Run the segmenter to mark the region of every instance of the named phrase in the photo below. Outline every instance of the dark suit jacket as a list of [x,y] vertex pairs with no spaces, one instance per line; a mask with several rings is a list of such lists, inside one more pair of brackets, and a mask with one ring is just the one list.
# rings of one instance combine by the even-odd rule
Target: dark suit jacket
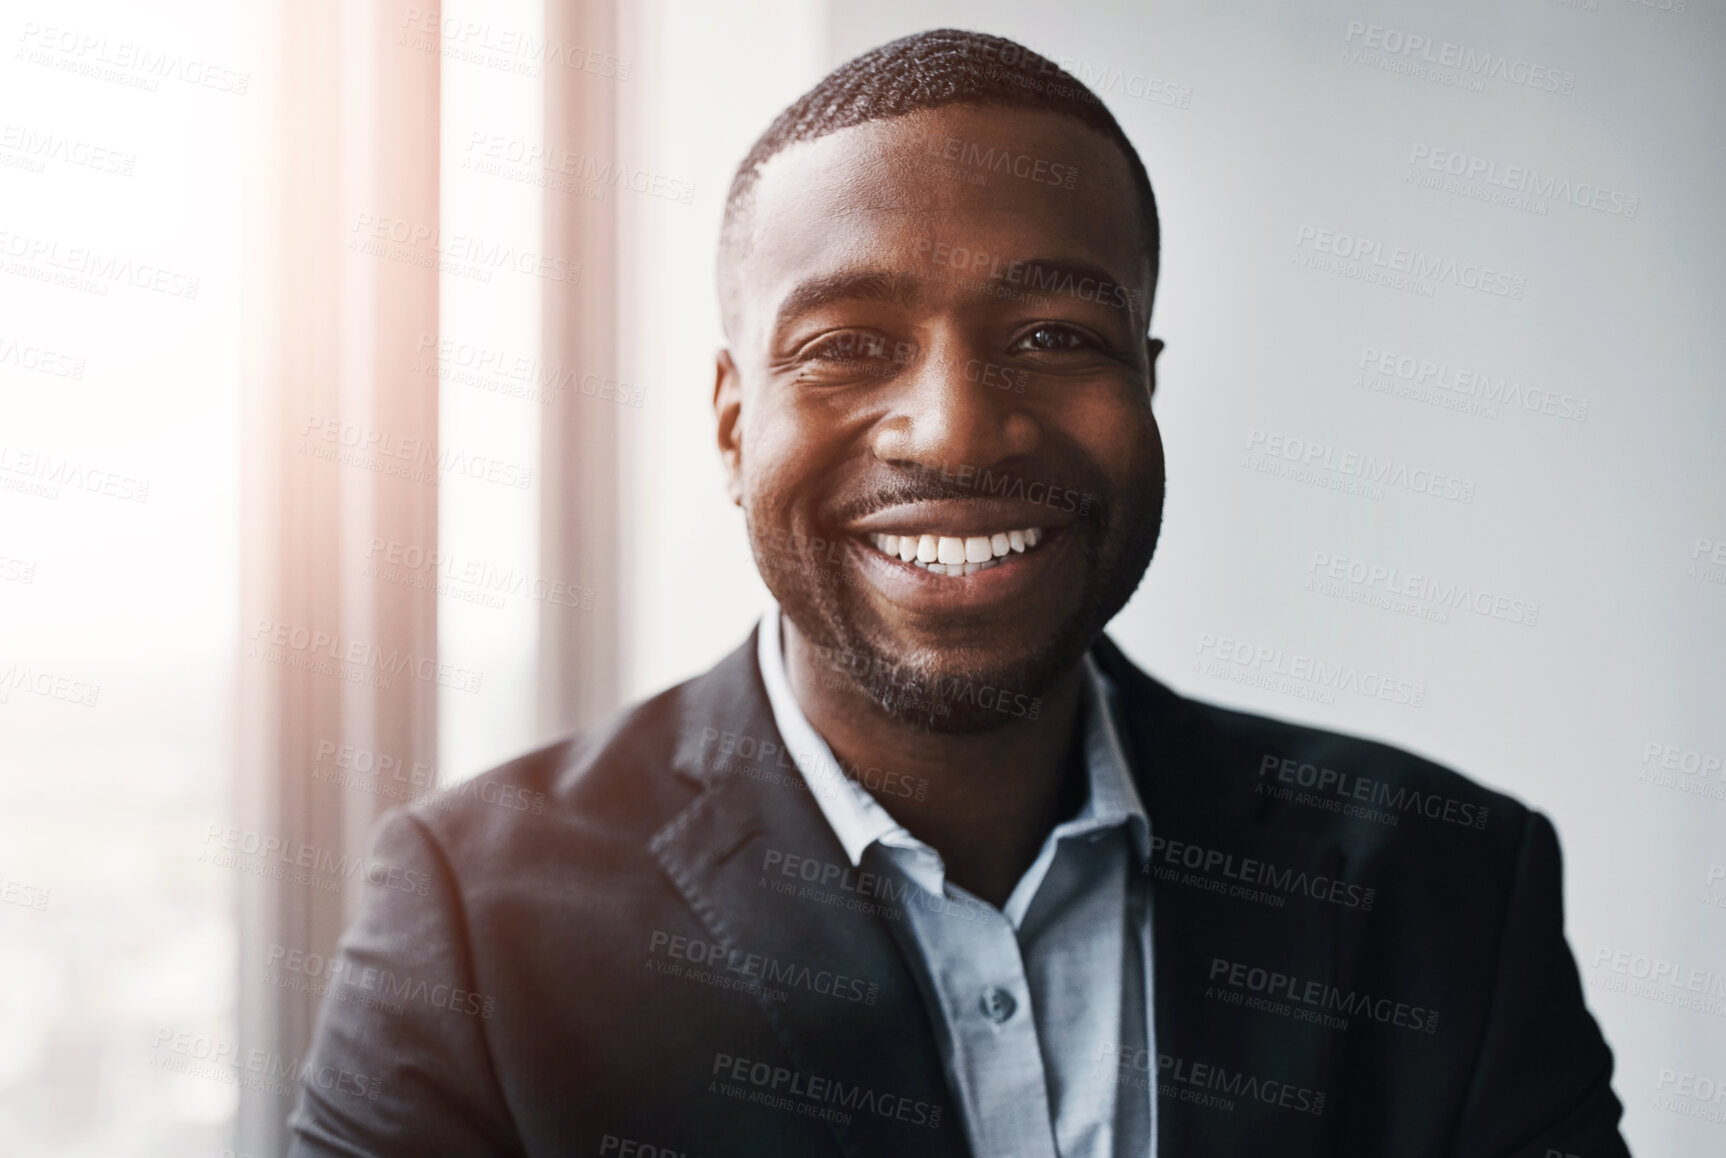
[[[781,747],[750,641],[707,674],[430,802],[394,813],[381,824],[375,855],[403,872],[376,872],[326,1001],[309,1079],[294,1120],[294,1155],[703,1155],[963,1155],[969,1150],[924,999],[900,945],[906,896],[851,866]],[[1094,653],[1117,687],[1126,744],[1156,840],[1152,875],[1156,1056],[1099,1058],[1098,1078],[1142,1090],[1149,1068],[1157,1069],[1162,1158],[1191,1155],[1622,1156],[1610,1052],[1586,1008],[1563,928],[1559,847],[1545,817],[1425,760],[1391,747],[1191,702],[1144,675],[1104,638]]]

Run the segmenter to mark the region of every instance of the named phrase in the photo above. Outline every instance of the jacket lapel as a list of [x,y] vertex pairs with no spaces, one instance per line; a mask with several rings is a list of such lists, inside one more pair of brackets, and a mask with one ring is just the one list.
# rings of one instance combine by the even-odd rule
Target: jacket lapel
[[847,1155],[958,1156],[968,1154],[960,1108],[950,1092],[923,998],[887,922],[904,918],[874,875],[854,870],[792,761],[776,728],[756,664],[754,633],[743,647],[686,688],[673,770],[701,785],[702,793],[651,842],[662,868],[718,944],[762,982],[754,997],[800,1074],[798,1101],[840,1111],[827,1119],[838,1147]]
[[[1279,823],[1281,805],[1256,791],[1258,751],[1249,739],[1216,725],[1214,710],[1181,698],[1140,671],[1105,637],[1096,645],[1096,658],[1118,687],[1128,754],[1151,821],[1154,848],[1152,890],[1155,1025],[1158,1058],[1160,1155],[1258,1151],[1267,1129],[1275,1127],[1279,1155],[1326,1153],[1331,1117],[1265,1102],[1266,1083],[1295,1086],[1294,1103],[1308,1105],[1327,1090],[1334,1035],[1271,1010],[1234,1003],[1255,995],[1222,981],[1219,962],[1320,980],[1335,978],[1343,908],[1307,896],[1264,889],[1229,894],[1230,872],[1200,858],[1220,852],[1237,871],[1246,859],[1335,880],[1343,863],[1335,841],[1314,839],[1309,825]],[[1235,1108],[1224,1110],[1198,1096],[1232,1089],[1258,1093],[1229,1097]],[[1174,858],[1158,839],[1186,846]],[[1251,896],[1281,895],[1281,907]]]

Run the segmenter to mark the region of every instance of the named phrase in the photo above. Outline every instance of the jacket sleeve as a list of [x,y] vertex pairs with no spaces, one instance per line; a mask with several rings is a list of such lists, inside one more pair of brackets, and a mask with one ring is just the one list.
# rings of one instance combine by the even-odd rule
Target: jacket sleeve
[[522,1153],[492,1067],[482,998],[476,998],[460,892],[449,865],[429,831],[409,813],[397,812],[384,818],[376,838],[360,914],[340,943],[339,967],[326,992],[299,1106],[291,1119],[290,1158],[461,1158]]
[[1618,1128],[1622,1107],[1610,1086],[1614,1057],[1585,1005],[1578,969],[1564,934],[1561,856],[1555,831],[1543,814],[1529,812],[1514,865],[1489,1016],[1462,1113],[1454,1153],[1460,1158],[1629,1158]]

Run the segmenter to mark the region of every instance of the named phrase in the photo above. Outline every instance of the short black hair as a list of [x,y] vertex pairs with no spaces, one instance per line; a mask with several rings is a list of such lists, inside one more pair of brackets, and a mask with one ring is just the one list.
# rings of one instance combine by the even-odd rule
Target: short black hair
[[1143,161],[1105,105],[1084,84],[1046,58],[1010,39],[959,29],[938,29],[911,35],[872,49],[836,68],[777,117],[744,158],[733,179],[726,201],[721,246],[722,261],[747,207],[762,165],[785,148],[861,124],[958,104],[990,106],[1051,112],[1073,118],[1113,143],[1126,160],[1137,195],[1153,293],[1159,272],[1160,230],[1154,195]]

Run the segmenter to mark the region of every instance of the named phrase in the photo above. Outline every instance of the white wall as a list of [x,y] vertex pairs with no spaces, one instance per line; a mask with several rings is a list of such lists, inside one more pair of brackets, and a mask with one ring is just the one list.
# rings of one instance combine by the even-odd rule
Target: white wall
[[[1640,1153],[1719,1154],[1726,1124],[1690,1118],[1657,1097],[1663,1069],[1726,1081],[1726,997],[1701,1012],[1599,987],[1596,954],[1619,951],[1702,971],[1717,988],[1726,972],[1726,881],[1708,879],[1726,860],[1726,799],[1637,779],[1650,744],[1714,759],[1710,773],[1669,773],[1679,786],[1726,794],[1726,569],[1694,557],[1699,540],[1726,541],[1726,402],[1717,388],[1726,338],[1717,318],[1726,236],[1717,204],[1726,179],[1719,111],[1726,106],[1726,15],[1717,1],[1469,0],[1447,3],[981,3],[875,0],[829,4],[819,20],[791,4],[718,17],[697,4],[647,4],[634,18],[642,78],[631,131],[700,188],[691,212],[638,218],[626,237],[625,358],[652,392],[629,446],[628,693],[641,695],[704,669],[744,635],[762,603],[736,512],[722,498],[707,403],[718,327],[709,271],[720,206],[733,166],[775,112],[843,58],[909,31],[952,24],[1013,36],[1091,79],[1146,159],[1164,220],[1164,266],[1153,330],[1167,341],[1158,402],[1171,476],[1164,540],[1144,587],[1111,629],[1130,655],[1186,694],[1385,739],[1432,756],[1547,811],[1565,842],[1569,929],[1594,1009],[1616,1050],[1628,1138]],[[1454,608],[1443,623],[1309,590],[1317,552],[1539,606],[1532,625]],[[1441,473],[1473,488],[1469,503],[1392,486],[1378,500],[1266,472],[1275,460],[1248,451],[1253,431]],[[1358,384],[1367,346],[1547,393],[1579,420],[1500,403],[1490,414],[1374,391]],[[1463,87],[1351,60],[1369,38],[1351,20],[1480,54],[1559,71],[1560,93],[1493,76]],[[1419,148],[1471,156],[1606,191],[1599,209],[1533,194],[1539,212],[1420,186]],[[1236,681],[1267,672],[1198,651],[1212,637],[1391,677],[1422,692],[1419,707],[1340,691],[1327,703],[1299,680],[1276,689]],[[1409,291],[1297,265],[1319,255],[1303,226],[1417,251],[1459,272]],[[1481,266],[1516,280],[1519,301],[1458,284]]]
[[831,68],[821,6],[796,0],[752,0],[715,6],[680,0],[650,0],[621,5],[620,54],[638,62],[622,94],[621,152],[634,153],[633,164],[697,185],[690,204],[642,196],[621,199],[619,378],[646,390],[644,405],[624,421],[622,498],[626,588],[620,595],[625,699],[634,699],[700,672],[739,643],[769,598],[752,567],[740,513],[724,496],[710,403],[721,332],[713,280],[714,256],[725,195],[735,167],[772,118]]

